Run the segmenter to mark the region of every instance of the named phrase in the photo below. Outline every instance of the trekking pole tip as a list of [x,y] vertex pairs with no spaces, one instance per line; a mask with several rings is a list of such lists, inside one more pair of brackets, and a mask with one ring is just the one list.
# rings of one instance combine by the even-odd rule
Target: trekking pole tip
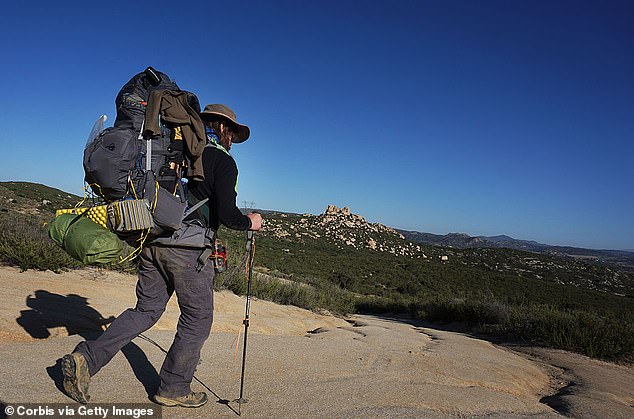
[[248,400],[242,397],[235,400],[233,401],[237,403],[238,403],[238,416],[241,416],[241,408],[242,404],[244,404],[248,403]]

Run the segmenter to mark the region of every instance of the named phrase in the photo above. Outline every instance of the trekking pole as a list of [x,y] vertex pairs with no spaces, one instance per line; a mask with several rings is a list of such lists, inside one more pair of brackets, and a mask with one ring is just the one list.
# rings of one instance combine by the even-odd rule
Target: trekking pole
[[241,415],[241,405],[248,402],[248,399],[243,398],[245,366],[247,347],[247,341],[249,322],[250,303],[251,297],[252,271],[255,249],[255,232],[249,230],[247,233],[247,241],[246,246],[249,256],[247,262],[247,295],[245,313],[245,317],[243,321],[244,327],[244,341],[242,361],[240,392],[240,396],[236,401],[239,406],[238,414]]

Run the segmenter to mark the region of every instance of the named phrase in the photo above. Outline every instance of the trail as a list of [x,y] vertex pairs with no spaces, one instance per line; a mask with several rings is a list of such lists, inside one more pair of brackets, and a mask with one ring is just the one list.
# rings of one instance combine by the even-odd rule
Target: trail
[[[241,408],[244,417],[462,417],[468,416],[507,417],[561,417],[557,411],[581,417],[629,417],[632,412],[634,383],[632,369],[592,360],[569,353],[535,349],[521,353],[464,335],[372,316],[354,316],[348,320],[313,313],[302,309],[256,300],[252,302],[245,396],[250,401]],[[6,404],[18,402],[65,403],[71,402],[56,386],[59,376],[55,361],[74,347],[91,327],[96,334],[101,324],[134,304],[134,277],[109,271],[83,270],[56,275],[50,272],[20,272],[13,268],[0,268],[3,303],[0,307],[0,401]],[[184,411],[178,408],[164,408],[163,417],[236,417],[237,404],[219,402],[236,399],[239,393],[240,357],[235,357],[235,341],[244,311],[244,299],[223,291],[215,296],[215,319],[212,333],[203,350],[192,389],[208,391],[211,403],[200,409]],[[178,315],[176,301],[171,301],[162,319],[141,338],[136,339],[91,381],[91,402],[147,402],[158,385],[158,371],[172,339]],[[562,388],[570,389],[571,395],[556,394]],[[566,387],[574,380],[576,387]]]

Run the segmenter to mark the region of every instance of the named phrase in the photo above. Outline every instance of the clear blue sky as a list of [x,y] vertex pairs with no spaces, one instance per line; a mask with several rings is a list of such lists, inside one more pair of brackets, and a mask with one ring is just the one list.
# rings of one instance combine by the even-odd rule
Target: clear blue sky
[[320,214],[329,202],[390,226],[437,233],[501,234],[548,243],[600,248],[634,249],[634,2],[628,1],[284,1],[164,2],[160,1],[4,2],[0,30],[2,96],[0,100],[0,139],[5,149],[0,180],[29,180],[81,194],[83,183],[82,154],[88,132],[96,118],[104,112],[114,121],[114,99],[120,87],[134,74],[150,65],[169,74],[184,89],[195,92],[203,103],[227,103],[252,130],[251,140],[232,149],[240,169],[239,201],[254,201],[260,208]]

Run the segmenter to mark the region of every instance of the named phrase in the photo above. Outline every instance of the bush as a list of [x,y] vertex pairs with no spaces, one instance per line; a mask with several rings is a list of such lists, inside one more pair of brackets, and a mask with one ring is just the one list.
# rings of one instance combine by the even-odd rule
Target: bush
[[634,327],[632,321],[606,316],[600,316],[590,312],[578,310],[563,310],[555,307],[536,304],[517,306],[511,308],[507,320],[499,324],[502,331],[506,333],[512,333],[528,341],[556,348],[583,353],[587,356],[628,363],[634,362]]
[[0,230],[2,234],[0,238],[0,259],[3,263],[17,266],[24,271],[28,269],[49,270],[58,273],[63,270],[81,267],[81,263],[72,258],[68,254],[49,239],[46,228],[33,219],[26,217],[13,217],[6,215],[0,219]]
[[417,300],[400,296],[389,298],[377,298],[363,297],[357,301],[356,310],[378,313],[408,314],[415,318],[435,322],[462,322],[472,327],[474,331],[485,332],[508,341],[520,340],[528,343],[577,352],[592,357],[629,364],[634,363],[634,322],[626,315],[620,318],[607,314],[599,314],[583,310],[565,308],[526,301],[504,301],[481,295],[474,295],[465,297],[421,299]]
[[514,305],[495,301],[493,302],[468,302],[460,313],[467,314],[466,318],[458,315],[461,320],[467,320],[499,335],[540,345],[581,353],[591,357],[630,363],[634,361],[634,331],[633,322],[582,310],[573,310],[536,303],[529,303]]
[[[253,272],[251,293],[255,297],[281,304],[292,305],[310,310],[325,309],[338,314],[348,314],[354,311],[352,294],[332,284],[326,282],[314,285],[284,279]],[[238,295],[244,295],[248,292],[245,268],[236,268],[225,273],[216,274],[213,287],[217,290],[227,289]]]

